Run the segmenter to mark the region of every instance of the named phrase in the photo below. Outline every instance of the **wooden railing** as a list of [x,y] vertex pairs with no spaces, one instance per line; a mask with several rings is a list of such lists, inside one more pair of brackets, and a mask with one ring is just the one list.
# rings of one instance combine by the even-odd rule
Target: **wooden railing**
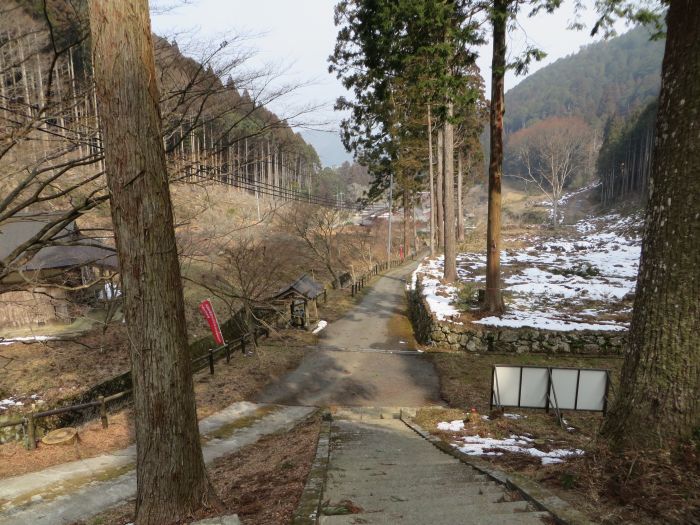
[[[117,400],[129,398],[133,390],[129,389],[106,397],[102,395],[95,401],[61,407],[39,412],[31,412],[20,418],[0,423],[0,428],[16,426],[22,426],[24,430],[26,448],[32,450],[36,448],[36,423],[38,419],[59,415],[71,412],[78,412],[99,407],[99,413],[103,428],[107,428],[109,424],[107,416],[107,405]],[[228,364],[234,351],[246,352],[249,344],[257,344],[258,338],[262,335],[269,336],[269,331],[262,327],[256,327],[256,329],[224,345],[213,349],[209,349],[207,353],[192,360],[192,374],[208,368],[211,375],[215,372],[215,362],[225,357]]]
[[406,260],[415,260],[417,256],[417,252],[412,252],[408,258],[402,259],[393,259],[380,263],[375,264],[368,272],[356,278],[351,286],[351,294],[353,297],[361,290],[362,290],[369,281],[371,277],[379,275],[382,272],[400,266],[406,262]]

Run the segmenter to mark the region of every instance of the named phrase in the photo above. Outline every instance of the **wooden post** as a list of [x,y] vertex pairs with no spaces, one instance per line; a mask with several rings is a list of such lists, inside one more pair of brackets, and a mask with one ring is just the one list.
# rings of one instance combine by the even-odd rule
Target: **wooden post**
[[213,350],[209,348],[208,352],[208,356],[210,373],[212,376],[214,373],[214,361]]
[[355,288],[356,286],[354,282],[351,286],[351,296],[354,297],[356,292]]
[[33,413],[29,413],[26,418],[27,436],[27,442],[26,446],[28,450],[32,450],[36,449],[36,435],[35,422]]
[[226,360],[227,364],[230,363],[230,346],[227,344],[225,348],[226,350]]
[[106,404],[104,396],[100,396],[99,398],[100,406],[100,419],[101,417],[102,428],[104,429],[108,428],[109,423],[108,425],[107,411]]
[[246,335],[243,335],[241,339],[241,351],[244,355],[246,352]]

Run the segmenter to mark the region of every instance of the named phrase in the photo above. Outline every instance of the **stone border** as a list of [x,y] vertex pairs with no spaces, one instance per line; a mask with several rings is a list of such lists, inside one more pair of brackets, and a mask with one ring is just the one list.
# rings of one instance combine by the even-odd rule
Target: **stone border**
[[291,521],[292,525],[316,525],[319,519],[323,493],[326,485],[330,451],[331,429],[332,417],[330,412],[324,412],[315,457],[300,499]]
[[561,331],[524,327],[519,328],[490,326],[467,322],[459,323],[438,320],[431,310],[423,294],[420,278],[418,278],[414,289],[406,289],[409,316],[418,343],[427,344],[432,343],[454,350],[483,353],[493,352],[502,353],[545,353],[561,355],[622,356],[627,339],[628,331],[611,331],[579,330]]
[[518,491],[524,498],[532,503],[539,509],[550,513],[558,525],[595,525],[595,523],[568,503],[534,481],[519,474],[508,474],[493,467],[490,463],[475,457],[465,454],[441,439],[429,433],[409,418],[404,418],[403,413],[400,420],[418,434],[439,449],[488,476],[495,481],[504,485],[510,489]]

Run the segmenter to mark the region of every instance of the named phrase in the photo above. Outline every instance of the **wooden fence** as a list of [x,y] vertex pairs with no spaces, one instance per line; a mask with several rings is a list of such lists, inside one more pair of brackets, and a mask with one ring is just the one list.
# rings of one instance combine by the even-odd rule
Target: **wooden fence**
[[[24,430],[26,448],[31,450],[36,448],[36,423],[38,419],[74,412],[79,412],[99,407],[99,412],[103,428],[108,428],[107,406],[117,400],[127,399],[132,393],[132,389],[128,389],[108,396],[99,396],[97,400],[43,411],[30,413],[20,418],[0,423],[0,428],[15,426],[22,426]],[[249,344],[257,344],[258,338],[262,335],[269,336],[269,329],[257,326],[253,332],[249,332],[219,347],[211,349],[192,360],[192,374],[208,368],[210,374],[214,374],[216,362],[224,357],[229,364],[233,353],[237,351],[246,352]],[[393,259],[389,261],[375,264],[368,272],[355,279],[351,288],[351,293],[353,297],[368,284],[371,277],[378,275],[382,272],[401,265],[406,261],[401,259]],[[414,251],[410,256],[409,260],[415,260],[417,255]]]
[[[29,413],[20,418],[0,423],[0,428],[15,426],[22,426],[24,430],[26,448],[32,450],[36,448],[36,423],[37,419],[65,414],[71,412],[78,412],[99,407],[99,412],[103,428],[108,428],[107,406],[115,401],[127,398],[131,395],[132,390],[128,389],[106,397],[101,395],[97,400],[38,412]],[[226,344],[214,349],[209,349],[207,353],[192,360],[192,374],[207,368],[211,374],[215,373],[215,362],[225,357],[228,364],[234,351],[246,352],[249,344],[257,344],[258,338],[262,335],[269,336],[269,331],[262,327],[257,327],[252,333],[248,333]]]

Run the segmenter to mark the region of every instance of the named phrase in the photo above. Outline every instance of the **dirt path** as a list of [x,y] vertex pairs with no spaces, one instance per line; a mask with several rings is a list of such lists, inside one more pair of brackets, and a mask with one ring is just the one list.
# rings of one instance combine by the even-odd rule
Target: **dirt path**
[[293,405],[322,406],[419,406],[441,404],[439,393],[439,381],[431,363],[415,350],[416,346],[405,313],[405,280],[415,268],[416,263],[391,271],[379,279],[359,305],[324,331],[318,346],[310,350],[297,369],[262,391],[256,399],[260,402],[270,402]]

